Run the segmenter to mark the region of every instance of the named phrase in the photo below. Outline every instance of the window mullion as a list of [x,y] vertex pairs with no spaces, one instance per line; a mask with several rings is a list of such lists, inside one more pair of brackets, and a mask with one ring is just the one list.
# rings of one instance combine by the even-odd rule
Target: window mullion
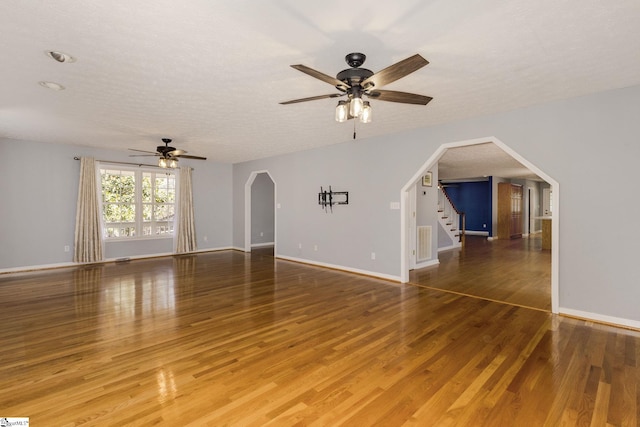
[[151,200],[150,204],[151,208],[151,231],[152,235],[156,235],[157,227],[155,213],[156,215],[156,190],[157,192],[156,183],[156,173],[154,172],[150,174],[151,184]]
[[136,222],[136,237],[143,237],[143,223],[142,218],[143,214],[142,205],[142,170],[135,170],[135,206],[136,216],[135,214]]

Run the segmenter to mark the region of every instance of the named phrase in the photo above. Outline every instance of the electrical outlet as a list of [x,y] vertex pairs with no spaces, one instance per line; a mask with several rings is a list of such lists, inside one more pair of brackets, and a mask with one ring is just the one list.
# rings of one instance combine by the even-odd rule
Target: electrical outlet
[[375,260],[376,259],[376,255],[375,252],[372,252],[371,255],[371,260]]
[[317,251],[318,249],[318,245],[314,245],[314,251]]
[[298,245],[299,250],[300,249],[302,249],[302,245],[300,242]]
[[207,242],[208,240],[208,236],[205,235],[203,238],[204,242]]
[[264,235],[264,233],[262,232],[260,232],[260,236],[263,237]]
[[486,224],[483,224],[483,228],[486,228],[487,227]]
[[64,248],[64,252],[70,252],[70,247],[69,245],[65,245]]

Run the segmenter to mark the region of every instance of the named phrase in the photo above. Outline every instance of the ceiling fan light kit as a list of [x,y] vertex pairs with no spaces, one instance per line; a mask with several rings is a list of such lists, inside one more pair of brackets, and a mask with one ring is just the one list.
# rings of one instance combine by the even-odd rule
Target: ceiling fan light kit
[[206,160],[206,157],[187,155],[186,151],[177,149],[168,145],[173,141],[168,138],[163,138],[162,140],[165,145],[156,147],[156,152],[134,149],[129,149],[132,151],[147,153],[148,154],[142,154],[130,155],[130,157],[139,156],[158,156],[158,167],[163,168],[169,168],[173,169],[178,167],[178,161],[180,157],[199,160]]
[[377,89],[380,87],[397,80],[427,65],[428,61],[418,54],[396,63],[376,73],[361,67],[366,59],[366,55],[359,53],[349,53],[344,59],[351,68],[339,72],[335,78],[306,66],[299,64],[291,67],[334,86],[340,93],[316,96],[288,101],[279,103],[283,105],[322,99],[346,96],[348,100],[339,100],[335,110],[335,120],[341,123],[351,119],[358,119],[362,123],[370,123],[372,116],[372,109],[369,101],[364,101],[363,96],[383,101],[421,105],[425,105],[431,101],[432,97],[410,93]]
[[335,117],[336,121],[340,122],[341,123],[347,121],[348,117],[349,110],[349,106],[348,101],[340,100],[336,108]]
[[160,157],[158,161],[158,166],[161,168],[169,168],[173,169],[178,167],[178,160],[175,158],[168,158]]

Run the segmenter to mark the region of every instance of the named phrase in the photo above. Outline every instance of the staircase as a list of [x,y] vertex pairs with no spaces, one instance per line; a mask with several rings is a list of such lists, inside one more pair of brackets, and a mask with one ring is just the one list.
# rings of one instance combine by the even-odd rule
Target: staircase
[[446,192],[446,189],[439,185],[438,188],[438,220],[441,226],[450,238],[453,243],[451,247],[455,248],[460,247],[464,244],[465,219],[464,213],[460,212],[454,205]]

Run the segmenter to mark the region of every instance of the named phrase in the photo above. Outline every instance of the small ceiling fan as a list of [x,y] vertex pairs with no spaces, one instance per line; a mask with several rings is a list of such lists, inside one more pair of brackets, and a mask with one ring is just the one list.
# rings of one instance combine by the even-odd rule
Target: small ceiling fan
[[290,66],[295,69],[334,86],[340,93],[322,95],[281,102],[280,104],[284,105],[328,98],[336,98],[345,96],[349,99],[339,101],[336,110],[336,121],[341,122],[354,118],[360,118],[361,122],[366,123],[371,120],[371,109],[369,101],[363,101],[363,96],[376,100],[419,105],[425,105],[431,101],[431,97],[411,93],[379,89],[381,87],[397,80],[426,66],[429,62],[420,55],[416,54],[406,59],[396,63],[376,73],[361,67],[365,61],[366,55],[359,53],[351,53],[345,56],[345,60],[350,67],[338,73],[335,78],[301,64]]
[[129,157],[146,156],[152,156],[159,157],[158,166],[164,168],[177,168],[178,158],[182,158],[202,160],[206,160],[206,157],[187,155],[186,151],[177,149],[168,145],[173,141],[169,138],[162,138],[162,140],[165,145],[156,147],[156,152],[134,149],[130,149],[128,150],[145,153],[147,154],[133,154]]

